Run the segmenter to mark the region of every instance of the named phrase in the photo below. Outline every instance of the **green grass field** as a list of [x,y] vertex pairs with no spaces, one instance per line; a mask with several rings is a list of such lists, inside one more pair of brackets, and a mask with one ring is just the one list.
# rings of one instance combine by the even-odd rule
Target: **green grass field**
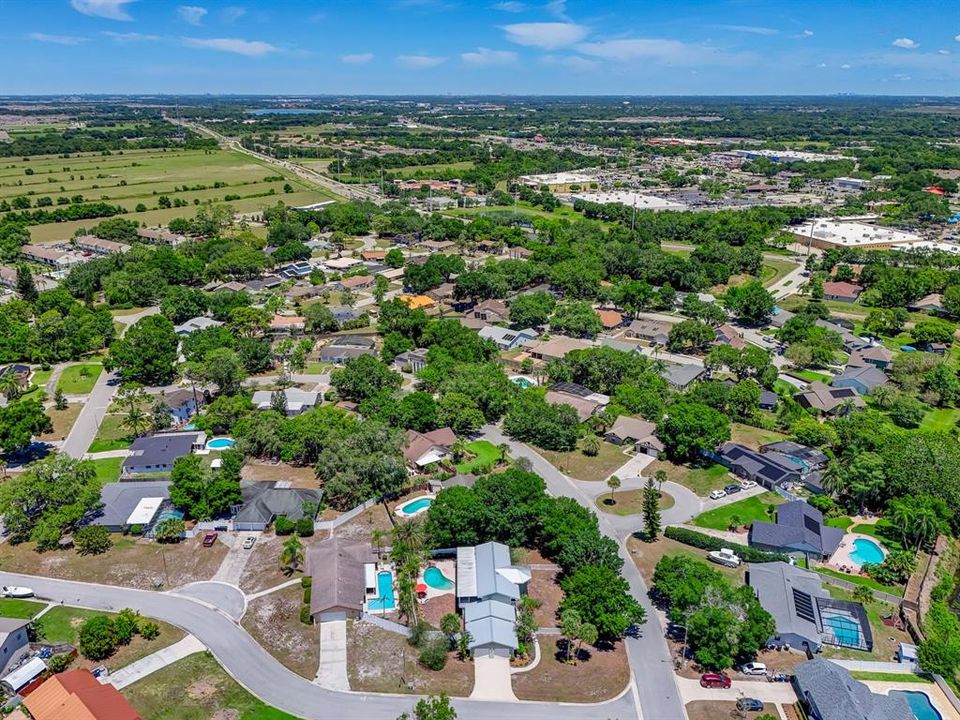
[[[134,218],[149,225],[164,223],[175,217],[192,216],[198,205],[210,202],[224,202],[227,195],[240,197],[227,201],[239,211],[251,212],[261,210],[281,200],[290,205],[308,204],[333,198],[328,193],[280,169],[239,153],[223,150],[131,150],[107,156],[96,154],[62,158],[51,156],[0,160],[0,199],[9,199],[21,195],[37,198],[82,195],[86,201],[104,201],[120,205],[130,212],[122,217]],[[38,242],[68,239],[78,227],[92,227],[98,220],[84,220],[74,222],[45,224],[31,227],[31,238]],[[159,194],[186,201],[186,207],[163,209],[158,207]],[[285,193],[282,188],[286,182],[293,186],[293,193]],[[146,212],[136,213],[135,207],[141,203],[147,207]],[[180,189],[185,185],[190,188],[205,184],[206,189]],[[213,188],[216,182],[226,183],[225,187]],[[282,180],[265,180],[282,175]],[[34,171],[32,175],[25,174],[28,168]]]
[[937,408],[929,411],[924,417],[920,426],[920,430],[948,432],[954,429],[960,419],[960,409],[956,408]]
[[474,456],[472,459],[457,465],[458,472],[462,474],[467,474],[475,472],[477,468],[482,468],[491,466],[500,458],[500,452],[495,445],[485,440],[479,440],[467,444],[466,448],[470,454]]
[[119,414],[108,414],[103,417],[95,439],[92,442],[87,452],[93,453],[128,448],[132,442],[129,432],[122,424],[124,417]]
[[873,579],[867,576],[857,575],[852,575],[824,567],[816,567],[812,569],[821,574],[848,581],[857,585],[862,585],[871,589],[898,596],[903,596],[903,587],[899,586],[892,586],[884,585]]
[[64,369],[57,384],[58,389],[67,395],[86,395],[92,391],[103,369],[101,364],[84,364],[71,366]]
[[729,470],[722,465],[715,463],[705,467],[675,464],[667,460],[657,460],[645,469],[644,476],[654,476],[657,471],[664,471],[667,475],[667,479],[685,486],[700,497],[706,497],[714,490],[722,488],[733,481],[728,477]]
[[783,498],[775,493],[766,492],[759,495],[754,496],[713,509],[698,516],[693,521],[696,526],[706,528],[718,530],[728,530],[734,523],[734,517],[738,518],[736,525],[741,526],[748,525],[754,521],[765,521],[772,522],[774,518],[766,512],[769,505],[777,505],[784,502]]
[[12,598],[0,598],[0,617],[19,619],[30,619],[45,607],[44,603],[34,601]]
[[123,458],[100,458],[102,459],[91,460],[95,467],[97,480],[100,484],[104,484],[117,481],[120,476]]
[[827,374],[804,369],[790,369],[786,374],[793,376],[810,383],[819,381],[820,382],[828,383],[833,379],[832,375]]

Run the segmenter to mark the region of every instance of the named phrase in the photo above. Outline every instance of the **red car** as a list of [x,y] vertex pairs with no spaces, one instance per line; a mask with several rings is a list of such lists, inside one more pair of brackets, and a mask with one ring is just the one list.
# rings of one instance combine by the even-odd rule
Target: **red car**
[[700,686],[707,688],[719,688],[726,689],[731,687],[731,680],[726,674],[720,673],[707,673],[701,675],[700,682]]
[[202,543],[204,547],[211,547],[216,541],[218,536],[218,532],[212,531],[205,534]]

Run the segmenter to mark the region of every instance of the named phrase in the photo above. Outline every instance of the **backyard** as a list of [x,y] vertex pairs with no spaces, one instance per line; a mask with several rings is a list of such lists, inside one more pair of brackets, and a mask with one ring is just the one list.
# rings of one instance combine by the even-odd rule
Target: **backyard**
[[68,366],[63,369],[56,387],[66,395],[87,395],[92,391],[103,369],[101,364],[82,364]]
[[770,511],[771,507],[783,503],[784,499],[776,493],[765,492],[705,512],[695,517],[692,523],[699,527],[717,530],[727,530],[733,527],[745,527],[756,521],[764,521],[773,522],[776,516]]
[[198,653],[178,661],[154,673],[123,690],[123,694],[145,720],[296,720],[293,716],[267,706],[250,694],[226,673],[210,654]]
[[457,471],[461,474],[475,474],[486,468],[490,468],[501,459],[501,452],[497,447],[488,441],[484,440],[479,440],[467,444],[465,447],[468,454],[467,459],[457,465]]
[[590,481],[601,481],[606,479],[630,459],[623,451],[621,447],[602,441],[598,454],[594,456],[588,456],[578,449],[570,452],[560,452],[537,449],[541,455],[562,472],[577,480]]
[[[893,661],[900,642],[910,643],[914,642],[906,631],[884,623],[881,616],[897,616],[896,607],[887,603],[874,600],[864,604],[872,632],[874,644],[872,653],[846,648],[824,646],[823,655],[829,659],[850,659],[888,661]],[[853,595],[847,591],[824,583],[824,587],[834,599],[853,601]]]
[[731,425],[731,441],[742,444],[755,449],[763,445],[788,439],[788,435],[774,430],[760,428],[742,423],[734,422]]
[[685,486],[699,496],[704,497],[708,496],[713,490],[720,489],[731,482],[728,469],[717,463],[701,466],[679,465],[667,460],[657,460],[646,468],[644,472],[644,476],[654,476],[659,471],[665,472],[669,480]]

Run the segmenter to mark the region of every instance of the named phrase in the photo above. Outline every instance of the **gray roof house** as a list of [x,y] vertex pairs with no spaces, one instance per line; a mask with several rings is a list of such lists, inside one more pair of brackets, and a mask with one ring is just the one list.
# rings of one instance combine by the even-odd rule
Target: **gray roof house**
[[29,654],[29,642],[27,627],[30,623],[31,619],[0,618],[0,675],[6,675],[9,667],[25,657]]
[[91,520],[91,524],[104,526],[112,532],[121,532],[134,525],[149,526],[156,518],[162,506],[169,498],[170,481],[152,481],[116,482],[106,483],[101,489],[101,508],[98,515]]
[[322,495],[321,491],[301,488],[277,488],[275,482],[265,481],[261,482],[240,483],[243,503],[236,512],[233,519],[233,530],[238,531],[264,531],[278,516],[285,516],[290,520],[295,521],[305,516],[304,506],[309,503],[316,509],[319,505]]
[[864,395],[869,395],[875,388],[888,384],[888,378],[882,370],[873,366],[854,368],[848,368],[840,375],[834,378],[832,382],[833,387],[846,388],[851,388]]
[[782,454],[774,452],[762,453],[740,444],[728,441],[712,457],[724,466],[729,468],[737,475],[771,489],[785,483],[800,481],[804,469],[801,463]]
[[172,472],[175,460],[205,446],[207,435],[203,432],[177,432],[175,433],[163,433],[137,438],[131,446],[130,453],[124,460],[121,474],[125,476],[137,474]]
[[188,320],[174,328],[175,333],[180,336],[184,336],[200,330],[204,330],[213,327],[218,327],[223,325],[223,323],[214,319],[203,316],[199,316]]
[[679,390],[684,390],[694,382],[700,379],[706,372],[705,368],[699,365],[687,364],[682,365],[678,364],[666,363],[661,373],[670,385]]
[[795,666],[793,686],[812,720],[909,720],[913,714],[904,696],[896,693],[885,695],[871,692],[865,684],[854,679],[848,670],[825,659],[814,659]]
[[500,649],[514,651],[519,647],[515,629],[516,611],[512,604],[497,600],[486,600],[464,605],[463,610],[465,626],[470,635],[469,649],[475,654],[478,650],[496,653]]
[[320,351],[319,361],[337,364],[344,364],[350,360],[363,355],[376,355],[376,348],[374,339],[370,337],[357,335],[342,335],[335,337],[325,346]]
[[399,354],[394,358],[393,365],[395,369],[403,371],[404,368],[409,368],[409,371],[415,373],[423,369],[427,364],[428,348],[417,348]]
[[359,617],[362,612],[366,594],[374,589],[367,586],[366,565],[373,563],[374,559],[369,543],[352,541],[339,537],[333,537],[310,546],[306,553],[306,573],[312,577],[312,586],[310,604],[310,614],[316,620],[322,621]]
[[777,523],[757,521],[752,523],[749,535],[749,544],[764,549],[782,552],[799,552],[821,559],[829,558],[837,548],[845,534],[843,530],[824,525],[822,513],[801,499],[781,505],[777,508]]
[[619,415],[605,436],[605,441],[618,445],[632,443],[637,452],[657,457],[666,448],[656,435],[656,425],[650,421],[623,415]]
[[[312,409],[322,401],[321,393],[313,391],[306,391],[296,388],[287,388],[282,391],[286,400],[286,416],[292,417]],[[273,391],[265,390],[253,392],[252,401],[257,410],[270,410],[272,406]]]
[[539,335],[535,330],[531,329],[513,330],[497,326],[489,325],[480,329],[478,334],[482,338],[492,340],[497,346],[499,350],[504,351],[512,350],[519,346],[531,343],[537,339]]

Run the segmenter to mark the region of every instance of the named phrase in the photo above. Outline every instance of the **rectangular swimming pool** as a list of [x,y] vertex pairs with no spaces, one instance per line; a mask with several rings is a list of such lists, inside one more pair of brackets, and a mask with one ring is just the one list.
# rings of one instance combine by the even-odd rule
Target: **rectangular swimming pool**
[[395,608],[395,598],[393,586],[393,576],[391,572],[385,570],[379,572],[377,576],[377,588],[378,596],[368,601],[367,606],[369,612],[384,612]]

